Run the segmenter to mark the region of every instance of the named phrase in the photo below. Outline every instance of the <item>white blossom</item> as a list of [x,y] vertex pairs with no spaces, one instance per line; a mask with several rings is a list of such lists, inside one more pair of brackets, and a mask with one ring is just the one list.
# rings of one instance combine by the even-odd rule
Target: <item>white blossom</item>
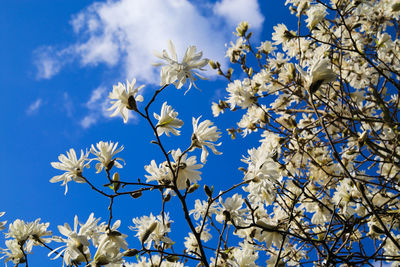
[[0,254],[4,254],[4,255],[0,257],[0,259],[1,259],[5,258],[4,262],[7,264],[8,261],[11,261],[16,265],[23,262],[25,257],[18,240],[14,239],[10,239],[5,241],[7,248],[8,249],[4,249],[0,248]]
[[121,251],[121,249],[128,250],[126,239],[127,235],[119,233],[117,230],[122,222],[118,219],[109,230],[107,225],[106,227],[104,224],[101,230],[103,232],[99,238],[96,246],[97,250],[93,258],[91,265],[95,267],[99,265],[114,264],[122,263],[122,258],[124,254]]
[[313,29],[317,24],[323,20],[328,13],[327,13],[326,9],[327,8],[322,5],[313,5],[307,10],[307,14],[308,18],[304,21],[307,22],[307,26],[309,29]]
[[330,61],[326,58],[321,58],[314,62],[313,64],[309,70],[307,74],[298,66],[296,66],[299,71],[305,79],[308,87],[311,93],[314,93],[321,85],[322,84],[331,82],[336,80],[337,77],[335,73],[331,68],[330,65]]
[[51,165],[52,167],[66,172],[61,175],[55,176],[49,181],[52,183],[63,181],[62,186],[66,185],[65,186],[65,194],[67,193],[68,189],[67,183],[72,180],[78,183],[83,183],[86,181],[81,177],[84,167],[89,167],[86,163],[89,152],[84,153],[81,149],[81,155],[78,160],[76,153],[74,149],[70,149],[66,154],[68,155],[60,154],[58,158],[60,162],[52,162]]
[[118,153],[120,152],[125,148],[122,146],[117,149],[118,145],[118,143],[100,141],[96,144],[96,148],[94,145],[91,145],[91,153],[97,157],[94,160],[100,161],[97,163],[95,167],[98,173],[102,171],[104,167],[105,169],[106,170],[110,170],[114,165],[118,168],[122,168],[122,164],[118,161],[124,161],[120,158],[112,158]]
[[[89,248],[90,244],[89,240],[92,238],[95,244],[97,240],[96,236],[98,233],[97,224],[99,220],[95,218],[93,212],[89,217],[85,224],[80,224],[76,215],[74,221],[74,228],[72,229],[68,223],[58,226],[59,232],[67,238],[59,237],[54,237],[54,241],[59,242],[65,243],[66,244],[55,249],[49,253],[49,256],[56,252],[58,254],[52,259],[56,259],[63,255],[63,262],[67,265],[75,264],[79,264],[83,262],[87,262],[91,260],[91,254]],[[78,231],[78,225],[80,226]]]
[[220,137],[221,133],[216,130],[218,130],[216,126],[213,126],[212,122],[208,120],[202,121],[204,122],[199,123],[201,116],[196,119],[192,118],[193,129],[192,140],[192,147],[202,148],[201,161],[204,165],[208,154],[206,147],[210,148],[214,154],[221,155],[219,154],[223,154],[217,150],[214,146],[220,146],[222,143],[214,144]]
[[[189,234],[185,239],[184,245],[187,251],[191,254],[199,253],[199,246],[197,240],[195,236],[192,232],[189,232]],[[202,231],[200,235],[200,239],[204,242],[205,242],[209,241],[212,237],[210,233],[209,234],[209,230],[206,225],[205,225],[202,230]],[[201,227],[201,225],[195,228],[197,232],[199,232]]]
[[273,46],[272,42],[270,41],[264,41],[266,42],[261,42],[261,45],[258,47],[256,48],[258,49],[264,53],[266,53],[267,54],[272,52],[276,50],[277,48]]
[[133,79],[132,82],[127,81],[127,84],[118,83],[118,85],[113,85],[113,91],[109,93],[110,103],[113,105],[107,110],[114,110],[114,112],[110,115],[111,117],[115,116],[119,113],[121,114],[125,123],[127,123],[129,115],[129,110],[137,110],[137,102],[143,102],[143,96],[138,94],[138,91],[142,89],[145,85],[142,85],[136,88],[135,89],[136,79]]
[[167,62],[165,63],[156,63],[152,65],[159,66],[163,66],[161,70],[161,86],[167,85],[173,83],[179,90],[186,82],[189,78],[189,86],[188,91],[192,85],[196,86],[194,82],[197,77],[201,79],[206,79],[195,71],[196,69],[201,70],[208,64],[208,59],[202,59],[202,52],[196,53],[196,47],[192,46],[188,47],[183,58],[181,62],[178,61],[178,59],[175,47],[171,40],[168,43],[168,48],[170,56],[166,50],[163,50],[162,53],[154,52],[155,56]]
[[207,201],[196,199],[195,201],[195,205],[194,209],[190,210],[189,214],[192,215],[195,220],[199,220],[201,218],[203,219],[206,215],[207,209],[208,211],[208,215],[214,214],[217,211],[215,203],[208,203]]
[[200,178],[201,172],[197,170],[203,166],[201,164],[197,164],[196,156],[192,156],[190,157],[186,154],[182,155],[181,149],[171,151],[171,155],[174,160],[174,164],[178,169],[178,174],[176,182],[177,189],[185,189],[187,186],[187,181],[192,184],[202,179]]
[[251,80],[249,79],[244,79],[243,81],[237,80],[232,81],[234,82],[229,83],[227,89],[226,89],[229,94],[227,101],[226,101],[230,106],[232,110],[237,106],[241,107],[243,109],[247,108],[251,106],[255,103],[255,92],[252,88]]
[[145,170],[151,175],[144,175],[147,179],[146,183],[147,182],[153,181],[157,181],[161,184],[165,184],[172,183],[172,179],[173,177],[171,172],[166,162],[162,163],[157,166],[156,161],[152,160],[150,165],[145,165]]
[[153,242],[156,249],[161,243],[161,242],[169,246],[173,244],[173,241],[167,236],[170,231],[170,226],[173,221],[169,219],[169,215],[167,214],[155,216],[151,213],[150,216],[143,216],[140,218],[134,218],[133,220],[134,226],[128,227],[133,231],[137,231],[136,235],[143,244],[146,244],[147,248],[149,248]]
[[9,229],[6,234],[6,238],[13,238],[17,240],[20,244],[24,244],[29,239],[30,244],[27,246],[37,245],[41,245],[41,243],[46,243],[50,241],[50,238],[45,238],[42,236],[47,236],[53,234],[47,230],[49,223],[40,223],[40,219],[38,219],[33,222],[25,223],[23,220],[17,219],[14,222],[9,224]]
[[180,134],[180,131],[176,129],[181,127],[183,125],[183,121],[177,118],[178,114],[178,112],[174,111],[171,106],[167,105],[167,102],[164,102],[161,109],[161,114],[159,115],[155,113],[154,112],[154,116],[158,121],[158,122],[156,126],[158,135],[161,136],[164,132],[167,136],[171,136],[169,134],[171,133],[177,136]]
[[[7,221],[0,221],[0,231],[4,230],[5,228],[5,224],[6,226]],[[6,212],[0,212],[0,217],[2,217],[5,213]]]
[[243,55],[250,50],[248,48],[246,45],[246,41],[243,37],[239,37],[236,41],[236,43],[230,42],[230,48],[229,46],[226,53],[226,57],[229,57],[230,61],[233,62],[237,62],[240,58]]
[[293,31],[289,31],[286,26],[287,25],[282,24],[278,24],[278,25],[273,27],[274,31],[274,32],[272,35],[272,40],[276,41],[273,43],[276,45],[287,42],[295,36],[295,34]]

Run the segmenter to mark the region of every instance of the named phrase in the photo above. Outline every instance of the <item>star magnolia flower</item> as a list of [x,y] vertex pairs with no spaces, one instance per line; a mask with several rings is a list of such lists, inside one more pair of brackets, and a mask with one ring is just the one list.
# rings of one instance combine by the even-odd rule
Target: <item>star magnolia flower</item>
[[321,5],[313,5],[307,10],[307,14],[308,18],[304,21],[307,22],[307,26],[309,29],[313,29],[316,25],[324,19],[327,14],[326,7],[325,7]]
[[64,154],[60,154],[58,158],[60,162],[52,162],[51,165],[54,168],[59,169],[66,172],[64,174],[52,177],[50,181],[52,183],[63,181],[62,186],[66,185],[65,186],[65,195],[68,190],[67,183],[72,180],[79,183],[84,183],[85,181],[81,176],[84,167],[88,167],[88,164],[84,164],[88,160],[87,157],[89,152],[84,153],[81,149],[81,155],[79,159],[77,159],[76,153],[74,149],[70,149],[66,156]]
[[295,36],[295,34],[293,31],[289,31],[286,26],[287,25],[282,24],[278,24],[278,25],[273,27],[274,31],[274,32],[272,35],[272,40],[275,40],[274,45],[276,45],[287,42]]
[[104,233],[99,236],[96,246],[96,247],[100,246],[101,243],[104,242],[104,239],[110,240],[113,243],[119,248],[126,250],[128,249],[126,238],[128,236],[117,231],[121,224],[121,220],[117,220],[110,228],[105,224],[101,224],[99,227],[100,231]]
[[216,205],[215,203],[211,203],[209,207],[209,203],[203,200],[204,201],[201,201],[198,199],[195,200],[195,205],[194,209],[190,210],[189,214],[192,215],[195,220],[199,220],[200,218],[204,218],[206,214],[213,214],[217,211],[216,209]]
[[241,243],[239,248],[234,248],[231,253],[232,253],[232,258],[228,258],[227,262],[228,262],[227,266],[259,266],[255,264],[258,258],[258,253],[255,248],[251,245],[247,243]]
[[[8,249],[4,249],[0,248],[0,253],[5,255],[1,257],[0,258],[0,259],[7,258],[3,261],[6,263],[11,260],[16,266],[20,263],[22,262],[22,261],[25,257],[20,245],[16,239],[10,239],[5,241],[7,248]],[[25,251],[29,253],[31,251]]]
[[217,141],[220,136],[221,132],[216,131],[218,130],[216,126],[213,126],[213,123],[207,119],[199,124],[200,117],[196,119],[194,117],[192,120],[193,125],[192,146],[195,148],[202,148],[201,161],[204,164],[208,155],[208,150],[207,152],[206,146],[210,148],[214,154],[218,155],[223,154],[216,150],[215,146],[220,146],[221,143],[216,144],[212,143]]
[[114,243],[111,240],[107,239],[103,239],[99,246],[98,247],[93,259],[93,260],[90,264],[90,266],[94,267],[106,265],[113,266],[121,266],[122,261],[123,253],[120,252],[120,248]]
[[161,114],[159,115],[155,113],[154,112],[154,116],[158,121],[158,122],[156,126],[157,128],[157,133],[161,136],[164,132],[168,137],[170,132],[176,136],[180,134],[180,131],[175,128],[179,128],[183,125],[183,121],[177,118],[178,114],[178,113],[173,110],[171,106],[167,105],[167,102],[164,102],[161,109]]
[[319,88],[322,84],[331,82],[335,81],[337,76],[336,75],[334,71],[330,68],[330,63],[329,59],[325,58],[319,58],[312,66],[307,73],[303,70],[302,70],[300,66],[296,65],[297,70],[301,73],[301,75],[305,77],[306,83],[309,87],[310,93],[313,93],[319,89]]
[[114,144],[113,142],[105,142],[101,141],[95,145],[97,146],[95,148],[93,144],[91,147],[91,153],[98,157],[97,158],[93,160],[97,160],[100,162],[95,165],[97,173],[101,172],[103,168],[103,167],[107,170],[111,169],[112,166],[116,166],[118,168],[122,168],[122,165],[117,161],[120,160],[124,161],[120,158],[114,158],[113,160],[113,156],[124,149],[123,145],[117,149],[118,143],[118,142]]
[[230,42],[230,47],[228,47],[227,51],[225,56],[230,58],[230,61],[233,63],[237,62],[240,59],[241,55],[245,55],[249,50],[247,46],[246,45],[246,40],[242,37],[241,37],[236,40],[236,43]]
[[157,166],[156,161],[152,160],[150,165],[145,165],[145,170],[151,175],[145,175],[146,179],[147,178],[146,182],[155,181],[157,181],[161,184],[168,184],[172,182],[172,175],[168,166],[166,162],[162,163]]
[[223,222],[226,218],[224,212],[225,211],[229,212],[231,219],[239,219],[241,216],[245,211],[242,207],[244,202],[242,196],[236,193],[236,194],[231,197],[228,197],[224,202],[222,198],[221,197],[220,202],[221,206],[220,211],[216,216],[216,220],[220,222]]
[[42,236],[51,235],[51,231],[46,231],[50,223],[40,223],[40,219],[38,219],[33,222],[26,223],[22,220],[17,219],[12,223],[10,223],[8,232],[5,237],[9,238],[10,237],[16,239],[20,244],[24,244],[30,238],[31,244],[27,246],[32,248],[32,245],[36,245],[42,243],[48,242],[51,240],[48,238],[42,238]]
[[151,248],[150,247],[153,241],[155,243],[155,247],[159,246],[162,242],[167,245],[172,245],[173,241],[166,235],[171,231],[170,226],[173,221],[169,219],[169,214],[165,212],[164,216],[158,215],[157,217],[150,213],[150,216],[142,216],[141,218],[137,218],[131,219],[135,226],[130,226],[129,229],[137,232],[135,236],[139,238],[142,243],[146,244],[147,248]]
[[168,49],[171,55],[171,57],[166,50],[163,50],[161,54],[157,52],[154,53],[156,57],[166,61],[166,63],[156,63],[152,65],[159,66],[163,66],[161,70],[161,84],[162,86],[173,83],[179,90],[186,82],[188,78],[190,83],[188,90],[189,90],[193,84],[197,88],[194,82],[196,80],[196,76],[201,79],[205,79],[204,77],[194,72],[195,69],[204,70],[203,67],[208,64],[208,59],[201,59],[203,53],[201,52],[196,53],[196,47],[192,46],[188,47],[182,60],[182,62],[178,62],[178,60],[175,47],[171,40],[170,40],[168,44]]
[[261,45],[258,47],[256,48],[261,51],[262,51],[262,52],[267,54],[272,52],[276,50],[278,48],[274,47],[273,43],[269,41],[264,41],[266,42],[261,42]]
[[[1,222],[0,223],[0,231],[5,229],[5,224],[6,226],[7,221],[3,221]],[[6,212],[0,212],[0,217],[2,217],[5,213]]]
[[144,96],[138,95],[138,91],[144,87],[144,85],[137,87],[139,88],[134,88],[137,79],[133,79],[131,83],[128,80],[126,86],[122,83],[118,83],[118,85],[113,85],[113,90],[108,97],[113,100],[110,101],[112,105],[108,110],[114,110],[114,112],[110,115],[111,117],[116,116],[119,112],[122,116],[125,124],[128,120],[129,110],[137,110],[136,102],[142,102]]
[[[184,245],[186,249],[186,250],[189,254],[193,255],[198,253],[199,247],[196,239],[193,233],[191,232],[189,232],[189,236],[185,237],[185,240]],[[205,225],[202,227],[202,225],[198,225],[196,228],[196,231],[199,232],[201,228],[202,228],[203,228],[201,234],[200,235],[201,240],[205,242],[209,241],[212,237],[210,233],[209,234],[209,229],[207,229],[207,225]]]
[[196,157],[194,156],[187,158],[187,154],[182,155],[182,153],[180,149],[172,150],[171,154],[176,164],[177,164],[179,160],[179,170],[177,179],[176,184],[179,190],[184,189],[187,187],[186,181],[188,180],[191,183],[196,183],[196,181],[201,180],[200,176],[201,172],[197,170],[203,166],[201,164],[197,164]]
[[[88,240],[96,236],[98,226],[96,225],[100,219],[94,218],[94,214],[92,213],[85,224],[80,224],[76,215],[74,221],[74,226],[73,230],[68,223],[58,226],[59,232],[67,238],[58,237],[54,237],[54,241],[59,242],[65,243],[66,244],[55,249],[47,255],[49,256],[54,253],[58,252],[56,256],[52,259],[56,259],[63,255],[63,260],[65,264],[69,266],[73,263],[78,265],[82,262],[85,262],[91,260],[91,256],[89,248],[90,244]],[[81,226],[78,232],[78,225]],[[61,252],[58,250],[62,248]]]
[[117,230],[121,223],[118,219],[111,228],[112,229],[107,229],[105,224],[103,227],[105,227],[104,232],[99,238],[96,252],[90,265],[94,267],[113,263],[121,263],[123,255],[120,251],[122,247],[122,249],[126,250],[128,249],[126,239],[127,235],[119,233]]

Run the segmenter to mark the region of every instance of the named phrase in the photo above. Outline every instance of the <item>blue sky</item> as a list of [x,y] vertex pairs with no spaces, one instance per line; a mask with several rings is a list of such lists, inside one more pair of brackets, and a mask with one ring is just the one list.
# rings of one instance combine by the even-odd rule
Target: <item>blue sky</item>
[[[152,68],[151,63],[158,60],[152,56],[153,51],[166,48],[168,39],[173,40],[180,56],[188,45],[195,45],[204,52],[205,57],[226,63],[224,44],[232,40],[235,26],[240,20],[248,20],[256,33],[256,40],[270,39],[273,25],[284,22],[290,26],[294,26],[293,16],[288,22],[289,12],[282,1],[232,0],[207,1],[195,0],[125,0],[115,1],[5,0],[0,11],[0,86],[3,96],[0,100],[3,112],[0,116],[1,129],[0,164],[1,171],[0,188],[0,211],[6,211],[5,220],[12,221],[18,218],[29,221],[39,218],[50,223],[54,234],[58,234],[56,226],[65,222],[72,223],[75,213],[84,222],[92,211],[103,220],[107,219],[107,200],[91,191],[86,185],[70,183],[68,195],[64,196],[64,188],[49,182],[50,178],[61,173],[50,166],[50,162],[57,161],[57,156],[72,147],[76,150],[85,149],[99,141],[113,141],[124,145],[125,149],[120,155],[127,163],[120,175],[128,179],[144,178],[144,167],[153,159],[161,161],[161,155],[157,147],[149,143],[153,136],[146,124],[137,118],[124,125],[121,117],[109,118],[106,109],[109,105],[106,98],[115,83],[136,77],[139,84],[147,84],[143,93],[146,102],[159,83],[159,69]],[[245,139],[230,140],[224,129],[232,127],[239,116],[229,114],[213,119],[211,112],[211,102],[223,97],[226,83],[208,70],[209,80],[198,82],[201,91],[193,89],[184,96],[185,87],[179,91],[171,87],[158,98],[151,111],[158,113],[164,100],[173,106],[185,123],[182,136],[165,139],[168,149],[184,148],[189,144],[192,127],[191,118],[200,115],[215,122],[223,133],[221,149],[223,156],[210,155],[207,164],[202,170],[202,183],[214,184],[217,189],[223,189],[242,180],[239,170],[241,156],[250,148],[257,145],[257,134]],[[134,201],[125,197],[117,200],[116,217],[123,220],[121,229],[132,237],[127,241],[134,246],[133,232],[127,230],[132,218],[150,213],[156,214],[160,212],[159,196],[155,193]],[[48,263],[45,250],[35,249],[31,265],[61,266],[59,261]],[[179,208],[173,211],[178,202],[172,202],[170,209],[178,230],[182,219]],[[91,180],[102,183],[104,176],[95,176],[92,168],[87,172]],[[4,247],[3,242],[0,237],[0,247]]]

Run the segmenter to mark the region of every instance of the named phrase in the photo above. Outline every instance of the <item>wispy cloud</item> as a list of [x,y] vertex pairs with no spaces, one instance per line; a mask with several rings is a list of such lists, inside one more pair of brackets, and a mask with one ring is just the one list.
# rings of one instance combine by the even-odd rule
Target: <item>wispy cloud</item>
[[37,112],[41,106],[43,102],[41,98],[38,99],[29,105],[28,109],[27,107],[26,113],[27,115],[31,115]]
[[213,10],[215,14],[225,18],[228,23],[232,26],[236,25],[242,21],[248,21],[251,27],[257,29],[261,28],[262,24],[264,20],[264,16],[261,14],[257,0],[222,0],[217,2],[214,6]]
[[74,104],[68,92],[64,92],[63,95],[63,103],[62,108],[65,113],[66,114],[68,118],[73,118],[74,114]]
[[204,56],[224,62],[224,45],[231,39],[231,33],[238,22],[242,20],[248,20],[256,30],[262,27],[263,18],[257,0],[223,0],[215,3],[207,2],[198,3],[185,0],[118,0],[116,1],[98,2],[91,5],[79,13],[74,15],[71,21],[73,29],[79,40],[60,50],[50,47],[41,48],[36,53],[36,62],[39,78],[49,78],[58,73],[65,63],[66,54],[68,59],[76,57],[80,62],[82,66],[91,66],[103,63],[111,67],[117,67],[121,72],[121,78],[126,79],[136,78],[144,82],[158,84],[159,79],[157,70],[152,67],[151,63],[157,60],[153,55],[154,50],[160,51],[167,46],[167,40],[173,40],[181,56],[188,45],[195,45],[204,52]]
[[88,113],[83,118],[80,122],[80,125],[84,128],[88,128],[96,123],[99,119],[108,117],[110,113],[107,110],[107,105],[108,103],[106,95],[106,88],[101,86],[93,90],[91,94],[90,99],[85,103],[85,107],[88,109]]
[[71,47],[66,48],[58,50],[50,46],[43,46],[38,48],[33,52],[34,56],[34,63],[37,69],[36,77],[39,79],[49,79],[58,73],[59,73],[63,66],[67,63],[72,62],[73,51]]

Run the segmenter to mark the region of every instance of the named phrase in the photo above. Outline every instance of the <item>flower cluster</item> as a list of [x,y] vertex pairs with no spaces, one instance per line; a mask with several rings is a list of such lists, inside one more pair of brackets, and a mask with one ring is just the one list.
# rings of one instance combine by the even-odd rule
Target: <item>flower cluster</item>
[[[58,226],[59,231],[64,237],[55,236],[53,239],[57,242],[63,243],[63,246],[57,248],[50,253],[49,256],[54,253],[56,254],[55,259],[62,256],[63,260],[66,265],[78,265],[85,262],[90,264],[92,266],[101,266],[111,264],[122,263],[122,259],[123,255],[121,249],[126,250],[128,249],[126,239],[127,235],[121,234],[117,230],[120,225],[120,221],[118,220],[110,227],[102,223],[99,224],[100,219],[95,219],[93,212],[84,224],[80,223],[75,215],[73,229],[68,223]],[[96,249],[93,259],[89,248],[92,244]]]
[[52,234],[52,232],[47,230],[49,223],[40,223],[40,219],[38,219],[33,222],[26,222],[17,218],[14,222],[10,223],[8,231],[5,235],[6,238],[8,238],[5,243],[6,243],[7,249],[1,249],[0,254],[5,254],[0,258],[5,258],[5,262],[11,261],[15,264],[18,265],[18,264],[26,261],[26,253],[31,253],[33,246],[41,246],[51,241],[51,237],[45,237]]
[[202,166],[201,164],[197,164],[196,156],[192,156],[190,157],[186,154],[182,154],[182,150],[178,149],[171,151],[171,154],[173,161],[170,168],[168,162],[161,163],[158,167],[156,163],[153,159],[150,165],[145,166],[145,170],[151,175],[145,175],[147,182],[156,181],[160,184],[172,185],[176,185],[177,189],[181,190],[187,188],[191,184],[195,183],[201,179],[200,174],[202,173],[198,171]]
[[[84,153],[81,149],[81,155],[78,160],[74,149],[69,150],[66,155],[62,154],[58,157],[60,162],[51,162],[52,167],[66,172],[62,174],[54,177],[50,179],[50,183],[54,183],[62,181],[62,186],[65,186],[65,195],[68,190],[67,182],[74,181],[78,183],[84,183],[87,181],[83,176],[83,168],[89,168],[91,160],[99,161],[95,166],[97,173],[101,172],[104,168],[108,172],[114,165],[118,168],[122,168],[122,164],[118,161],[124,161],[120,158],[116,158],[113,156],[123,150],[123,146],[118,148],[118,143],[100,141],[96,146],[92,145],[90,150]],[[89,159],[89,153],[93,153],[92,154],[97,157]]]

